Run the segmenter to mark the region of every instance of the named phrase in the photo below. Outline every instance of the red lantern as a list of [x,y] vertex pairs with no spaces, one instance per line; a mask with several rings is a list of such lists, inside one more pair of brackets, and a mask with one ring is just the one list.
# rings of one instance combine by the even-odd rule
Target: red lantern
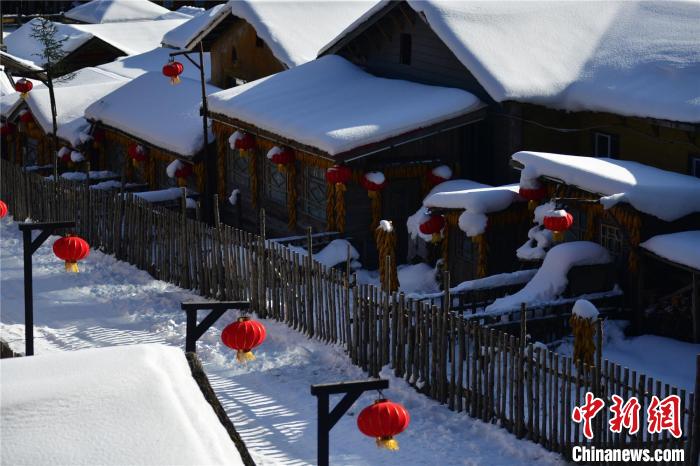
[[433,243],[438,242],[441,238],[441,233],[446,225],[446,221],[444,216],[440,215],[431,215],[429,219],[419,225],[419,229],[422,234],[429,235],[433,235],[431,240]]
[[399,450],[398,443],[393,437],[404,431],[408,426],[410,422],[410,417],[408,412],[402,405],[390,401],[386,399],[380,399],[375,401],[373,405],[367,407],[362,410],[357,419],[357,424],[360,431],[365,435],[376,438],[377,447],[386,448],[390,450]]
[[540,201],[546,197],[547,191],[545,187],[541,186],[534,188],[526,188],[521,186],[519,189],[519,195],[523,198],[528,201],[528,208],[533,211],[534,209]]
[[361,185],[368,191],[373,192],[377,192],[383,190],[386,186],[386,180],[384,176],[381,172],[371,172],[365,174],[361,179]]
[[187,163],[180,163],[178,168],[175,171],[175,177],[183,179],[190,177],[192,175],[193,171],[192,165]]
[[335,165],[327,169],[326,174],[326,181],[331,184],[347,184],[352,178],[352,172],[350,168],[346,166]]
[[133,162],[140,162],[145,161],[147,157],[145,148],[141,145],[135,143],[131,143],[128,147],[127,151],[129,156]]
[[4,218],[7,214],[8,212],[8,208],[6,204],[1,200],[0,201],[0,219]]
[[295,159],[294,153],[291,149],[287,148],[282,148],[275,146],[268,152],[267,157],[271,162],[277,165],[278,170],[283,171],[285,166],[294,163]]
[[3,122],[1,127],[0,128],[0,135],[4,136],[8,136],[12,135],[16,131],[16,127],[13,123],[9,122]]
[[21,99],[25,99],[27,95],[33,88],[33,83],[25,78],[20,78],[14,85],[15,90],[21,94]]
[[452,171],[447,165],[443,165],[434,168],[428,172],[426,176],[428,182],[431,187],[435,186],[451,179],[452,175]]
[[179,75],[184,71],[184,67],[181,62],[172,61],[163,66],[162,71],[163,75],[170,78],[171,84],[175,85],[181,82]]
[[224,345],[237,351],[237,361],[242,362],[256,359],[251,350],[262,344],[266,337],[266,330],[264,326],[261,322],[253,320],[246,316],[239,318],[236,322],[229,325],[224,329],[221,335],[221,339]]
[[79,272],[77,262],[83,259],[89,255],[89,244],[83,239],[74,235],[69,235],[57,240],[53,245],[53,251],[58,258],[65,261],[65,269],[69,272]]
[[234,145],[234,149],[242,151],[248,151],[253,149],[255,145],[255,141],[253,136],[248,133],[243,133],[242,136],[236,139]]
[[553,231],[555,241],[561,241],[565,232],[570,229],[573,224],[573,216],[569,213],[562,209],[550,211],[544,216],[544,225],[546,229]]
[[71,161],[71,150],[66,147],[62,147],[58,152],[58,158],[65,163],[70,163]]
[[32,123],[34,120],[31,111],[26,111],[22,112],[19,117],[20,122],[26,124]]

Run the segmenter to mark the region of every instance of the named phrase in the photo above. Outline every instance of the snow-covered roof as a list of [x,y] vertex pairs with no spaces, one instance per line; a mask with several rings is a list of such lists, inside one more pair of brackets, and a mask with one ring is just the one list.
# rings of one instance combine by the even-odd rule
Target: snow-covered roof
[[[700,2],[678,2],[618,1],[602,2],[580,1],[554,2],[548,1],[500,2],[432,0],[407,0],[408,5],[423,16],[429,25],[495,101],[521,101],[572,111],[602,111],[625,115],[700,123],[700,89],[697,84],[700,71]],[[386,5],[384,0],[343,32],[324,49],[328,49]]]
[[0,366],[4,380],[0,388],[2,397],[1,428],[3,443],[2,458],[3,464],[37,464],[106,465],[201,464],[242,465],[241,456],[192,376],[184,354],[178,348],[152,344],[89,349],[2,360]]
[[265,130],[334,155],[475,111],[483,105],[475,96],[463,90],[424,85],[407,81],[379,78],[367,73],[339,56],[326,56],[290,70],[220,92],[209,96],[209,108],[212,113],[240,120]]
[[20,103],[20,93],[16,92],[10,79],[6,73],[5,74],[4,66],[0,65],[0,114],[4,117],[9,116]]
[[[144,53],[125,57],[120,57],[115,61],[98,66],[97,68],[130,78],[136,78],[148,72],[162,72],[162,68],[169,60],[172,49],[158,47]],[[199,69],[185,59],[180,59],[184,67],[181,77],[197,80],[201,79]],[[211,75],[210,55],[208,52],[204,54],[204,60],[205,80],[208,81]]]
[[89,2],[75,7],[65,12],[65,17],[77,21],[94,24],[99,23],[122,22],[129,21],[152,20],[160,16],[169,13],[168,9],[146,0],[93,0]]
[[429,218],[428,212],[429,208],[440,208],[465,210],[460,215],[458,223],[461,229],[470,237],[484,233],[488,220],[486,214],[503,210],[519,199],[517,185],[508,185],[495,187],[464,179],[456,179],[444,182],[434,187],[423,201],[422,207],[413,215],[407,219],[408,232],[414,237],[420,237],[426,240],[430,240],[430,235],[426,235],[420,232],[419,226]]
[[695,230],[654,236],[648,240],[639,245],[657,255],[679,264],[682,264],[700,271],[700,230]]
[[608,251],[602,246],[593,242],[581,241],[562,243],[552,248],[547,254],[541,266],[531,280],[519,291],[511,295],[497,299],[484,310],[490,313],[508,311],[518,309],[522,303],[533,305],[550,301],[557,299],[566,289],[568,282],[567,274],[571,268],[575,266],[603,264],[612,262]]
[[205,35],[220,23],[228,14],[226,10],[236,17],[243,19],[253,27],[258,35],[268,46],[276,58],[289,68],[303,64],[316,58],[319,50],[342,30],[373,6],[374,2],[360,1],[290,1],[230,0],[225,8],[215,7],[209,10],[207,14],[193,19],[189,24],[164,36],[164,43],[175,48],[189,48],[193,45],[192,41]]
[[[70,24],[54,23],[57,28],[57,39],[66,39],[61,48],[67,53],[73,52],[91,39],[95,37],[107,43],[128,55],[140,54],[159,46],[164,34],[174,28],[184,23],[187,20],[178,19],[174,20],[150,21],[137,21],[103,24]],[[38,66],[42,66],[40,54],[44,48],[39,41],[32,37],[33,27],[39,20],[34,19],[19,28],[5,40],[8,52],[15,56],[31,62]]]
[[[203,147],[202,119],[199,113],[201,102],[201,89],[199,81],[183,78],[179,85],[173,85],[159,72],[149,72],[133,80],[89,106],[85,111],[85,117],[91,120],[100,121],[106,125],[120,130],[161,148],[183,156],[195,156]],[[220,89],[213,86],[207,86],[207,92],[214,92]]]
[[601,202],[607,209],[619,202],[627,202],[637,210],[667,221],[672,221],[695,212],[700,212],[700,178],[667,171],[630,161],[534,152],[518,152],[511,158],[523,165],[520,185],[530,183],[539,176],[550,177],[589,192],[603,195]]
[[[84,141],[85,134],[89,127],[89,123],[84,117],[84,111],[91,104],[128,82],[128,79],[100,69],[89,67],[77,71],[71,80],[54,84],[54,93],[56,101],[57,119],[57,136],[75,147]],[[48,88],[41,86],[33,89],[27,97],[26,102],[36,121],[45,133],[52,133],[52,118]]]

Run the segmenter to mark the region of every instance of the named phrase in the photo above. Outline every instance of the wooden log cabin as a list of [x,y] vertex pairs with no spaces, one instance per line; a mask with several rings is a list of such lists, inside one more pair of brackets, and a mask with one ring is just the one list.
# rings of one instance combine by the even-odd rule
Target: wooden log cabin
[[[700,105],[697,98],[697,64],[700,59],[700,5],[673,3],[660,8],[645,2],[578,3],[524,2],[516,5],[488,2],[399,1],[381,2],[328,45],[320,55],[337,54],[375,75],[467,90],[488,104],[483,133],[487,138],[485,157],[491,161],[486,182],[500,184],[512,181],[515,174],[508,167],[510,155],[520,149],[633,160],[670,171],[700,176]],[[461,174],[472,177],[467,169]]]
[[[553,201],[551,208],[563,208],[573,216],[573,224],[566,232],[565,241],[594,241],[606,247],[615,262],[618,283],[623,288],[627,308],[633,310],[637,330],[700,341],[700,315],[691,294],[693,280],[697,278],[694,271],[687,273],[689,267],[676,257],[677,265],[670,267],[650,255],[655,250],[650,240],[655,237],[700,229],[700,180],[695,177],[662,170],[635,162],[610,159],[532,152],[518,152],[512,158],[514,167],[521,171],[521,186],[546,188],[546,194],[541,201]],[[700,243],[688,241],[680,248],[683,256],[694,257],[700,249]],[[660,312],[660,310],[671,308],[674,312]],[[657,325],[649,326],[652,321]]]
[[[183,76],[179,84],[173,85],[159,72],[146,72],[85,108],[85,117],[94,125],[94,129],[104,136],[98,150],[99,168],[121,174],[125,188],[130,184],[144,185],[142,189],[153,190],[179,186],[188,188],[192,193],[203,193],[205,188],[204,139],[202,120],[200,115],[201,95],[201,83]],[[206,92],[216,92],[218,88],[207,85]]]

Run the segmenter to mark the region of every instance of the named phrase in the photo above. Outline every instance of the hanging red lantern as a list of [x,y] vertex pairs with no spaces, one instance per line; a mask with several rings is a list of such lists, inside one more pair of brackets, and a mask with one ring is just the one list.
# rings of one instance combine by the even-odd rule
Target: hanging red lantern
[[26,99],[27,94],[33,89],[33,83],[25,78],[20,78],[14,85],[15,90],[20,93],[21,99]]
[[79,272],[77,262],[88,256],[90,251],[88,243],[83,239],[75,235],[69,235],[57,240],[53,245],[53,251],[58,258],[65,261],[65,268],[67,272]]
[[284,171],[285,167],[295,162],[295,157],[294,153],[291,149],[287,148],[281,148],[275,145],[267,154],[267,158],[273,163],[277,165],[278,170]]
[[362,410],[357,419],[357,424],[360,431],[367,436],[374,437],[378,447],[393,450],[399,450],[398,442],[393,437],[406,430],[410,422],[410,417],[408,412],[402,405],[390,401],[386,399],[378,399],[372,405],[367,407]]
[[9,136],[15,133],[16,129],[16,125],[10,122],[2,122],[1,126],[0,127],[0,135],[5,136]]
[[445,217],[442,215],[431,215],[428,220],[424,222],[419,225],[419,229],[422,234],[429,235],[433,236],[430,241],[434,243],[439,242],[442,236],[442,232],[445,227],[446,223]]
[[0,219],[4,218],[7,214],[8,212],[8,208],[6,204],[1,200],[0,201]]
[[255,145],[255,138],[250,134],[236,131],[238,137],[235,137],[234,148],[235,150],[244,151],[248,151],[254,149]]
[[191,176],[193,172],[193,169],[191,164],[187,163],[183,163],[181,162],[178,167],[175,171],[175,177],[178,178],[185,179]]
[[538,205],[540,201],[544,199],[547,195],[547,191],[545,187],[538,183],[532,187],[525,187],[521,186],[519,189],[519,195],[523,198],[528,201],[528,209],[533,210]]
[[237,322],[230,324],[222,331],[221,338],[222,342],[228,347],[237,351],[237,361],[242,362],[256,359],[251,350],[262,344],[266,337],[266,330],[263,324],[246,316],[238,318]]
[[325,177],[327,182],[331,184],[347,184],[352,178],[352,172],[350,168],[346,166],[339,165],[335,165],[327,169]]
[[426,176],[429,185],[432,187],[447,181],[452,178],[452,171],[450,167],[446,165],[442,165],[434,168],[429,171]]
[[34,120],[32,113],[28,110],[27,110],[20,113],[19,118],[20,122],[25,124],[29,124],[33,122]]
[[184,70],[184,66],[179,62],[175,61],[171,61],[162,67],[162,74],[170,78],[171,85],[175,85],[181,82],[179,76]]
[[128,155],[134,163],[139,162],[145,161],[147,157],[146,150],[141,144],[131,143],[127,149]]
[[70,163],[71,161],[71,150],[68,148],[64,146],[58,151],[57,155],[60,160],[65,163]]
[[380,172],[371,172],[365,173],[361,180],[361,184],[365,189],[371,193],[374,192],[378,192],[384,189],[387,183],[384,174]]
[[573,216],[564,209],[557,210],[553,210],[546,213],[544,217],[544,227],[554,233],[554,238],[557,242],[563,240],[564,233],[572,227],[573,223]]

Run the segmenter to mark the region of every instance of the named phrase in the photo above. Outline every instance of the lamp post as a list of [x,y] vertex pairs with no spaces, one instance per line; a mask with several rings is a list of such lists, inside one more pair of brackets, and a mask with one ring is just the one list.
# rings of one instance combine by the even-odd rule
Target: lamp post
[[[205,81],[204,56],[203,45],[200,40],[197,51],[189,50],[178,51],[170,53],[170,57],[183,56],[195,66],[199,69],[201,90],[202,107],[201,107],[204,147],[203,153],[204,153],[206,172],[205,191],[203,201],[203,205],[204,217],[210,224],[214,222],[214,195],[216,191],[215,187],[217,182],[216,173],[217,166],[216,161],[211,155],[209,145],[208,124],[207,120],[208,110]],[[189,56],[192,54],[196,54],[198,58],[198,63]]]

